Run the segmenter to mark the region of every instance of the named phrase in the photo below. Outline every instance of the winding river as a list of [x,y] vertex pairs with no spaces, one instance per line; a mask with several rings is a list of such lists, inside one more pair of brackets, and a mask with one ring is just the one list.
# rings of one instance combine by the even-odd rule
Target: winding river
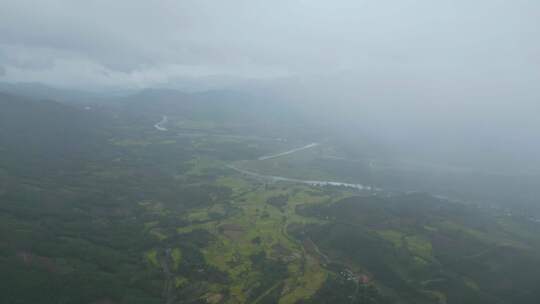
[[[274,182],[288,182],[304,184],[312,186],[328,186],[345,187],[359,190],[374,191],[378,191],[382,190],[379,188],[368,186],[361,184],[357,184],[335,181],[330,181],[308,180],[263,174],[240,168],[230,163],[227,167],[244,175],[259,179],[262,179]],[[267,160],[281,157],[319,146],[319,143],[311,143],[306,145],[283,152],[269,155],[262,156],[257,159],[260,161]],[[164,126],[168,121],[168,116],[163,115],[162,119],[154,125],[154,128],[164,132],[169,130]]]
[[292,154],[297,152],[315,147],[319,145],[319,143],[312,143],[298,148],[292,149],[291,150],[276,154],[259,157],[258,160],[266,160],[276,158],[287,155]]
[[374,187],[364,185],[360,184],[356,184],[334,181],[328,181],[308,180],[298,179],[279,176],[261,174],[251,171],[239,168],[233,165],[227,165],[227,167],[245,175],[250,176],[255,178],[268,180],[274,182],[288,182],[299,183],[308,185],[313,186],[331,186],[353,188],[359,190],[376,191],[380,191],[381,189]]
[[154,129],[155,128],[160,131],[167,131],[169,130],[165,127],[164,126],[168,121],[168,117],[164,115],[163,115],[162,119],[154,125]]
[[[376,187],[368,186],[361,184],[356,184],[337,181],[329,181],[309,180],[270,175],[262,174],[252,171],[240,168],[230,163],[227,167],[245,175],[260,179],[268,180],[274,182],[288,182],[299,183],[308,185],[313,186],[327,186],[344,187],[351,188],[359,190],[374,191],[380,191],[381,189]],[[310,144],[283,152],[275,154],[264,156],[259,157],[258,160],[260,161],[277,158],[295,153],[301,151],[319,146],[319,143],[310,143]]]

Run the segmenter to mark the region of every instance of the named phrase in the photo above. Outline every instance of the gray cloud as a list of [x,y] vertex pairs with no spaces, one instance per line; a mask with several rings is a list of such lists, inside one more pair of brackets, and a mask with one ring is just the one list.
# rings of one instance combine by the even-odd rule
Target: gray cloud
[[522,0],[441,0],[273,0],[159,0],[99,0],[85,1],[63,0],[5,0],[0,2],[0,65],[4,70],[3,81],[43,82],[51,85],[82,88],[133,87],[206,87],[239,82],[247,78],[256,78],[294,102],[310,102],[310,107],[322,110],[320,121],[332,122],[342,130],[349,130],[353,137],[361,131],[410,148],[411,154],[450,156],[459,147],[466,152],[473,144],[486,142],[478,159],[496,147],[529,147],[525,149],[511,149],[511,154],[527,161],[538,154],[540,99],[540,1]]
[[527,79],[538,78],[540,23],[540,3],[526,0],[509,1],[495,0],[420,1],[406,0],[397,1],[351,0],[329,1],[278,0],[274,1],[250,0],[213,1],[207,0],[162,1],[122,0],[115,1],[10,0],[0,3],[0,64],[7,67],[7,76],[12,79],[25,77],[63,83],[63,73],[71,83],[78,79],[72,72],[78,64],[81,68],[79,85],[85,82],[150,85],[176,77],[228,74],[243,77],[270,77],[288,75],[314,75],[350,71],[376,70],[391,74],[402,73],[409,77],[463,78],[490,72],[518,74]]

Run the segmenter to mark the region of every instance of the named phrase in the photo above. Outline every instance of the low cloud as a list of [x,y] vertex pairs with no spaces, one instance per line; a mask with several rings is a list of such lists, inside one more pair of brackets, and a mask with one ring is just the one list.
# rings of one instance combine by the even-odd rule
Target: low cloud
[[166,1],[120,0],[116,1],[8,0],[0,3],[0,62],[7,70],[6,77],[14,81],[23,80],[26,72],[33,78],[40,74],[44,82],[62,83],[61,69],[66,68],[63,80],[73,82],[73,67],[79,64],[81,68],[79,84],[89,81],[129,85],[138,85],[146,79],[151,86],[158,70],[166,77],[196,77],[216,75],[230,75],[238,77],[273,77],[287,75],[316,75],[337,73],[341,71],[385,71],[389,76],[408,71],[406,77],[425,76],[460,80],[478,71],[492,69],[506,73],[518,73],[528,80],[538,77],[538,54],[540,50],[540,20],[535,13],[540,10],[540,2],[520,0],[511,2],[486,0],[441,2],[404,0],[400,1],[342,0],[330,2],[319,0],[308,1],[298,0],[256,1],[234,0],[224,2],[205,0]]

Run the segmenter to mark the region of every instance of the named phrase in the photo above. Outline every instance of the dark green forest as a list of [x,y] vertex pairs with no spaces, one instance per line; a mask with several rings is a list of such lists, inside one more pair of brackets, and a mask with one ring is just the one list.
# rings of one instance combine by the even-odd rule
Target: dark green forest
[[[540,296],[540,223],[518,210],[465,202],[421,192],[402,191],[397,185],[401,175],[369,171],[369,162],[352,166],[327,155],[363,156],[354,146],[334,140],[331,133],[315,126],[286,104],[252,103],[248,95],[217,91],[195,94],[151,90],[105,103],[59,102],[0,93],[0,302],[9,304],[214,303],[439,303],[457,304],[476,303],[537,303]],[[320,144],[301,151],[296,149],[324,137]],[[166,115],[163,131],[155,126]],[[312,182],[326,180],[345,181],[333,184]],[[370,187],[351,187],[366,182]]]

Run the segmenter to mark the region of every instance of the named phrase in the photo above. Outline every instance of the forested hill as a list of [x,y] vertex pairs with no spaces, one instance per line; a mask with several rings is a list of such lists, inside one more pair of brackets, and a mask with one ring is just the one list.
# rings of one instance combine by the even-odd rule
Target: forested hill
[[12,168],[16,162],[24,162],[26,167],[37,163],[41,166],[54,165],[58,162],[76,158],[80,159],[83,155],[91,155],[98,147],[99,143],[105,139],[103,128],[106,119],[93,112],[52,101],[42,100],[34,100],[8,94],[0,93],[0,145],[1,161]]

